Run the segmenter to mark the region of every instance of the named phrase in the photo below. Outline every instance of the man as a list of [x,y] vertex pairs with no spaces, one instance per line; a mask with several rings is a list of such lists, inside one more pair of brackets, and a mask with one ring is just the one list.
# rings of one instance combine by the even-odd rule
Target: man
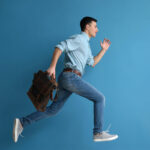
[[95,37],[98,31],[97,24],[96,25],[97,20],[91,17],[85,17],[80,21],[81,33],[72,36],[68,39],[63,41],[56,45],[55,49],[50,66],[47,70],[50,76],[54,76],[56,79],[55,71],[57,62],[62,52],[65,52],[64,69],[60,74],[58,78],[59,89],[58,93],[58,97],[57,101],[54,101],[51,105],[47,107],[45,112],[36,111],[25,117],[17,118],[16,117],[14,121],[13,136],[14,141],[17,142],[19,136],[22,132],[25,127],[30,124],[44,118],[49,117],[56,114],[62,107],[73,92],[92,101],[94,105],[94,117],[93,140],[96,141],[107,141],[117,139],[119,135],[112,135],[102,130],[103,126],[103,112],[105,103],[105,99],[104,95],[91,85],[82,78],[86,64],[93,67],[99,62],[105,53],[108,49],[111,43],[110,40],[106,39],[102,42],[100,44],[102,48],[100,52],[99,52],[97,56],[93,57],[90,47],[89,41],[91,37]]

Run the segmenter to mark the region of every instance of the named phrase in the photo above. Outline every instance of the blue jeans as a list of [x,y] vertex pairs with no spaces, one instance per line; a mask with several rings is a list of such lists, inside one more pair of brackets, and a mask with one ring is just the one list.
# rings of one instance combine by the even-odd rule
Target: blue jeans
[[52,102],[50,106],[47,106],[45,112],[43,112],[37,111],[30,114],[28,116],[19,118],[23,126],[24,127],[28,125],[41,119],[49,117],[54,115],[62,108],[64,104],[72,93],[75,93],[88,99],[92,101],[93,102],[94,110],[94,126],[93,131],[94,135],[96,133],[102,132],[103,122],[103,114],[105,103],[105,99],[104,95],[100,92],[94,87],[84,80],[79,76],[76,74],[72,72],[61,72],[58,78],[58,86],[59,84],[58,96],[57,101]]

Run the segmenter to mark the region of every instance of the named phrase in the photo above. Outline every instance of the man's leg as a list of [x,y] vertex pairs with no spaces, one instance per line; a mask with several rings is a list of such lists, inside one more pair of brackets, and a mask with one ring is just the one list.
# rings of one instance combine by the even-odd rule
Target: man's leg
[[103,94],[90,84],[74,73],[72,72],[65,72],[65,75],[69,77],[65,79],[67,80],[62,80],[61,83],[63,86],[63,88],[71,92],[73,92],[90,100],[94,102],[94,125],[93,134],[102,132],[103,122],[103,114],[105,102],[105,98]]
[[73,92],[90,100],[94,102],[94,122],[93,135],[93,139],[95,142],[98,141],[107,141],[114,140],[118,138],[118,135],[112,135],[106,132],[107,131],[102,131],[103,125],[103,114],[105,103],[105,98],[101,92],[99,91],[94,87],[87,82],[85,81],[80,77],[74,73],[70,72],[72,73],[68,73],[69,81],[66,77],[66,80],[62,80],[62,83],[63,87],[69,91]]
[[58,78],[58,83],[59,87],[57,100],[52,102],[53,103],[49,106],[45,108],[47,109],[43,112],[37,111],[28,115],[24,117],[16,118],[14,119],[13,132],[13,138],[14,142],[17,142],[18,140],[19,134],[20,136],[22,132],[24,127],[25,127],[30,124],[39,120],[42,119],[55,115],[62,107],[66,101],[72,93],[72,92],[65,90],[62,86],[60,82],[62,79],[63,81],[62,74],[63,73],[61,73]]
[[23,127],[25,127],[30,124],[39,120],[42,119],[55,115],[62,107],[66,101],[68,97],[73,93],[62,88],[59,88],[58,93],[58,97],[56,101],[53,101],[51,105],[46,107],[46,110],[43,112],[37,111],[32,113],[27,116],[19,118]]

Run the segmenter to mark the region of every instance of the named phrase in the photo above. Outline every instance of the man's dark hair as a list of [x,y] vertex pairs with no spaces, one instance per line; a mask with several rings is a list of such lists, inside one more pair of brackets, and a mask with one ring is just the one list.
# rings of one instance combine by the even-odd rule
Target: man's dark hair
[[84,31],[87,24],[89,24],[93,21],[97,22],[98,21],[94,18],[86,16],[87,17],[83,17],[80,22],[81,31]]

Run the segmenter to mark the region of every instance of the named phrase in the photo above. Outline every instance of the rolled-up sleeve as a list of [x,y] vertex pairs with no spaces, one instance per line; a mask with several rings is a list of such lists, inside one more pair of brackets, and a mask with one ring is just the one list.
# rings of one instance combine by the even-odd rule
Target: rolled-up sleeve
[[62,41],[55,46],[56,47],[63,51],[67,52],[75,50],[77,50],[80,45],[81,41],[80,37],[78,36],[71,36],[69,39]]
[[94,57],[91,52],[90,50],[89,55],[89,56],[87,60],[86,64],[92,67],[94,63]]

